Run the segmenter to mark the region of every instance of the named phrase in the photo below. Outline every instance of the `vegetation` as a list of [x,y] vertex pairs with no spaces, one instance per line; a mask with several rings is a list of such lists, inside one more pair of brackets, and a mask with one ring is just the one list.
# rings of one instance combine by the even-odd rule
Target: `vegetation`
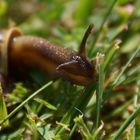
[[10,93],[4,93],[0,89],[0,140],[21,140],[19,139],[40,140],[44,139],[47,140],[100,140],[98,139],[107,140],[140,140],[140,117],[139,119],[140,109],[139,99],[140,93],[140,0],[98,0],[66,0],[0,0],[0,28],[3,29],[14,26],[20,27],[23,31],[26,34],[43,37],[54,43],[77,51],[82,38],[89,24],[94,24],[94,29],[87,43],[87,53],[90,60],[95,60],[98,78],[98,82],[86,87],[74,85],[63,79],[58,79],[54,81],[50,81],[47,77],[35,71],[31,71],[29,79],[15,83],[15,86]]

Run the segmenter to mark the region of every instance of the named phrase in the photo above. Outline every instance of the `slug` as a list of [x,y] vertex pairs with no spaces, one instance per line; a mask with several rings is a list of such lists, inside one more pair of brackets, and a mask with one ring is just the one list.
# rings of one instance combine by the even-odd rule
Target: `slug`
[[87,39],[92,29],[92,25],[90,25],[86,31],[83,38],[78,52],[73,51],[73,50],[55,45],[51,43],[45,39],[38,37],[23,35],[22,31],[18,28],[14,27],[9,29],[10,30],[3,30],[0,34],[0,71],[3,75],[7,76],[18,77],[26,75],[30,70],[35,69],[36,69],[44,73],[51,78],[57,78],[61,77],[73,83],[74,84],[79,85],[86,86],[95,82],[96,82],[96,75],[95,64],[91,62],[90,62],[86,56],[86,50],[85,48]]

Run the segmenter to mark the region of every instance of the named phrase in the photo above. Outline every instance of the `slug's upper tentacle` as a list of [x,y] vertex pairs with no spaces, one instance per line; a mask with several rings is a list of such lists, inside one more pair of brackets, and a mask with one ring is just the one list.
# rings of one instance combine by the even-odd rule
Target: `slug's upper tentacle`
[[81,42],[79,50],[79,54],[85,57],[86,55],[86,43],[89,36],[93,28],[93,24],[90,24],[87,29],[85,33]]

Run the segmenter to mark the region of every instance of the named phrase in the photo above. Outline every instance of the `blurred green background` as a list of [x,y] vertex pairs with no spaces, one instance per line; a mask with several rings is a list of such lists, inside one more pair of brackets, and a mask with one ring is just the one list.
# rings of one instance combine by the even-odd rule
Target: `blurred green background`
[[[112,140],[113,135],[117,133],[119,128],[122,126],[125,120],[129,119],[130,114],[135,111],[135,110],[139,104],[140,82],[140,55],[139,51],[133,58],[133,56],[140,43],[140,0],[56,0],[0,0],[0,30],[16,26],[20,28],[24,34],[43,37],[54,43],[77,51],[85,31],[89,24],[94,24],[94,29],[87,43],[87,54],[89,58],[95,60],[98,53],[104,54],[103,63],[101,67],[97,65],[97,69],[99,77],[96,86],[93,85],[92,89],[74,85],[69,82],[62,79],[57,80],[47,89],[41,94],[24,105],[24,108],[15,113],[5,126],[0,132],[0,140],[13,139],[34,139],[32,140],[45,139],[49,140],[56,139],[60,139],[65,140],[69,139],[76,140],[84,139],[89,140],[99,139],[108,140]],[[1,95],[3,101],[7,108],[3,107],[0,111],[0,113],[8,111],[8,113],[12,111],[15,108],[37,89],[46,82],[41,75],[32,71],[31,76],[32,82],[24,82],[16,83],[16,85],[12,92],[5,95]],[[138,117],[137,118],[133,118],[136,125],[133,124],[126,129],[121,137],[122,140],[140,140],[140,121]],[[102,101],[98,105],[98,93],[102,94]],[[99,125],[97,122],[98,115],[97,110],[101,108],[100,112]],[[83,116],[78,116],[82,113]],[[102,69],[103,64],[103,71],[99,70]]]

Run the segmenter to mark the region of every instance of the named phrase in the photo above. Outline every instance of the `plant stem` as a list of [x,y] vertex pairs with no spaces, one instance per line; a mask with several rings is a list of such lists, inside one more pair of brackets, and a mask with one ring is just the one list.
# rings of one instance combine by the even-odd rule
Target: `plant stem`
[[[134,125],[133,130],[133,140],[136,140],[136,119],[134,119],[133,124]],[[138,94],[137,93],[134,97],[134,110],[136,110],[138,98]]]
[[103,92],[104,78],[104,65],[102,61],[99,65],[99,83],[98,90],[96,94],[96,121],[95,128],[97,129],[99,126],[100,116],[100,112],[102,104],[102,96]]

